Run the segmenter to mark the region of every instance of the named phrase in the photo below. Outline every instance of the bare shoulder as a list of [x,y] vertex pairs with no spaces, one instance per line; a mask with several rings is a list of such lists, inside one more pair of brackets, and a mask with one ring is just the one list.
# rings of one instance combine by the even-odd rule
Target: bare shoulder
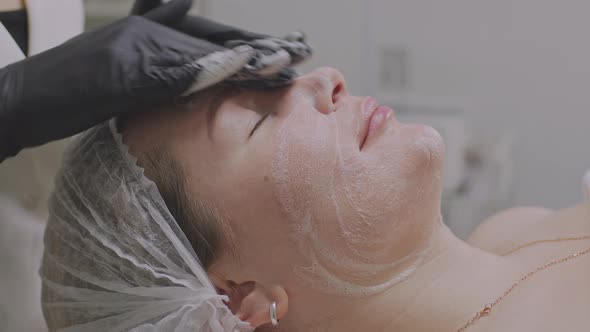
[[527,230],[541,222],[545,218],[555,213],[554,210],[538,207],[516,207],[499,212],[484,221],[472,232],[467,241],[471,245],[493,253],[500,254],[512,248],[515,244],[519,243],[520,235]]

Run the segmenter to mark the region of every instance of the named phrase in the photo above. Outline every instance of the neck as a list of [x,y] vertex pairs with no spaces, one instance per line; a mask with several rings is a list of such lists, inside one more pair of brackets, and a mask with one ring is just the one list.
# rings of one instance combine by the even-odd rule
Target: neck
[[[324,298],[314,302],[320,306],[313,309],[319,313],[306,329],[315,331],[455,331],[471,318],[488,303],[492,302],[500,295],[523,273],[507,259],[470,246],[458,238],[443,224],[436,222],[435,243],[430,253],[413,275],[403,282],[382,293],[371,297],[355,299],[338,297]],[[309,318],[300,320],[310,322]]]

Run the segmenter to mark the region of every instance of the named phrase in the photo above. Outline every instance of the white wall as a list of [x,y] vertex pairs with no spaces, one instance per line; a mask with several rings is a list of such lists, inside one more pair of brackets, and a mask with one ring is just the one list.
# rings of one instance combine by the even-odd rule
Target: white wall
[[476,131],[497,132],[512,132],[515,136],[515,205],[532,204],[556,208],[568,206],[581,198],[581,177],[590,164],[590,86],[589,1],[512,0],[490,1],[446,0],[382,0],[360,1],[327,0],[317,1],[252,0],[248,1],[208,0],[203,8],[208,16],[258,31],[279,34],[296,29],[305,30],[317,51],[315,57],[305,68],[331,64],[343,71],[352,92],[363,94],[376,94],[378,78],[373,75],[378,69],[370,65],[379,63],[380,47],[395,46],[405,48],[409,56],[409,92],[417,95],[447,97],[464,100]]
[[319,1],[307,0],[296,1],[274,0],[250,0],[246,1],[230,0],[208,0],[203,2],[203,11],[205,15],[223,22],[259,32],[280,36],[296,30],[302,30],[308,34],[308,39],[316,52],[315,56],[302,68],[305,70],[326,65],[337,67],[349,78],[351,87],[356,90],[361,88],[363,71],[359,64],[363,54],[358,42],[363,38],[364,6],[361,1],[348,1],[326,0]]

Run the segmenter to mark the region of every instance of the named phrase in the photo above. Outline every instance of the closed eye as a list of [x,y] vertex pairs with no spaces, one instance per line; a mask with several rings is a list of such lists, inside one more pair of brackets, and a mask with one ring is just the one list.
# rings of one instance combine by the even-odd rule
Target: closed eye
[[250,138],[263,122],[271,113],[272,112],[268,112],[260,118],[260,119],[255,125],[251,131],[248,137],[249,138]]

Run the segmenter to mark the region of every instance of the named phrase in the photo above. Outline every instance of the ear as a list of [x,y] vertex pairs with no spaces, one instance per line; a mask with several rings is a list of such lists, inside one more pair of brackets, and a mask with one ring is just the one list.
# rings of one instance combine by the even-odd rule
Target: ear
[[276,285],[264,285],[253,281],[249,281],[238,284],[232,281],[228,281],[222,284],[213,281],[222,294],[228,295],[229,301],[227,304],[231,311],[241,320],[247,322],[254,328],[271,323],[270,314],[270,309],[272,302],[276,302],[277,308],[277,318],[280,320],[285,316],[288,310],[288,295],[283,287]]

